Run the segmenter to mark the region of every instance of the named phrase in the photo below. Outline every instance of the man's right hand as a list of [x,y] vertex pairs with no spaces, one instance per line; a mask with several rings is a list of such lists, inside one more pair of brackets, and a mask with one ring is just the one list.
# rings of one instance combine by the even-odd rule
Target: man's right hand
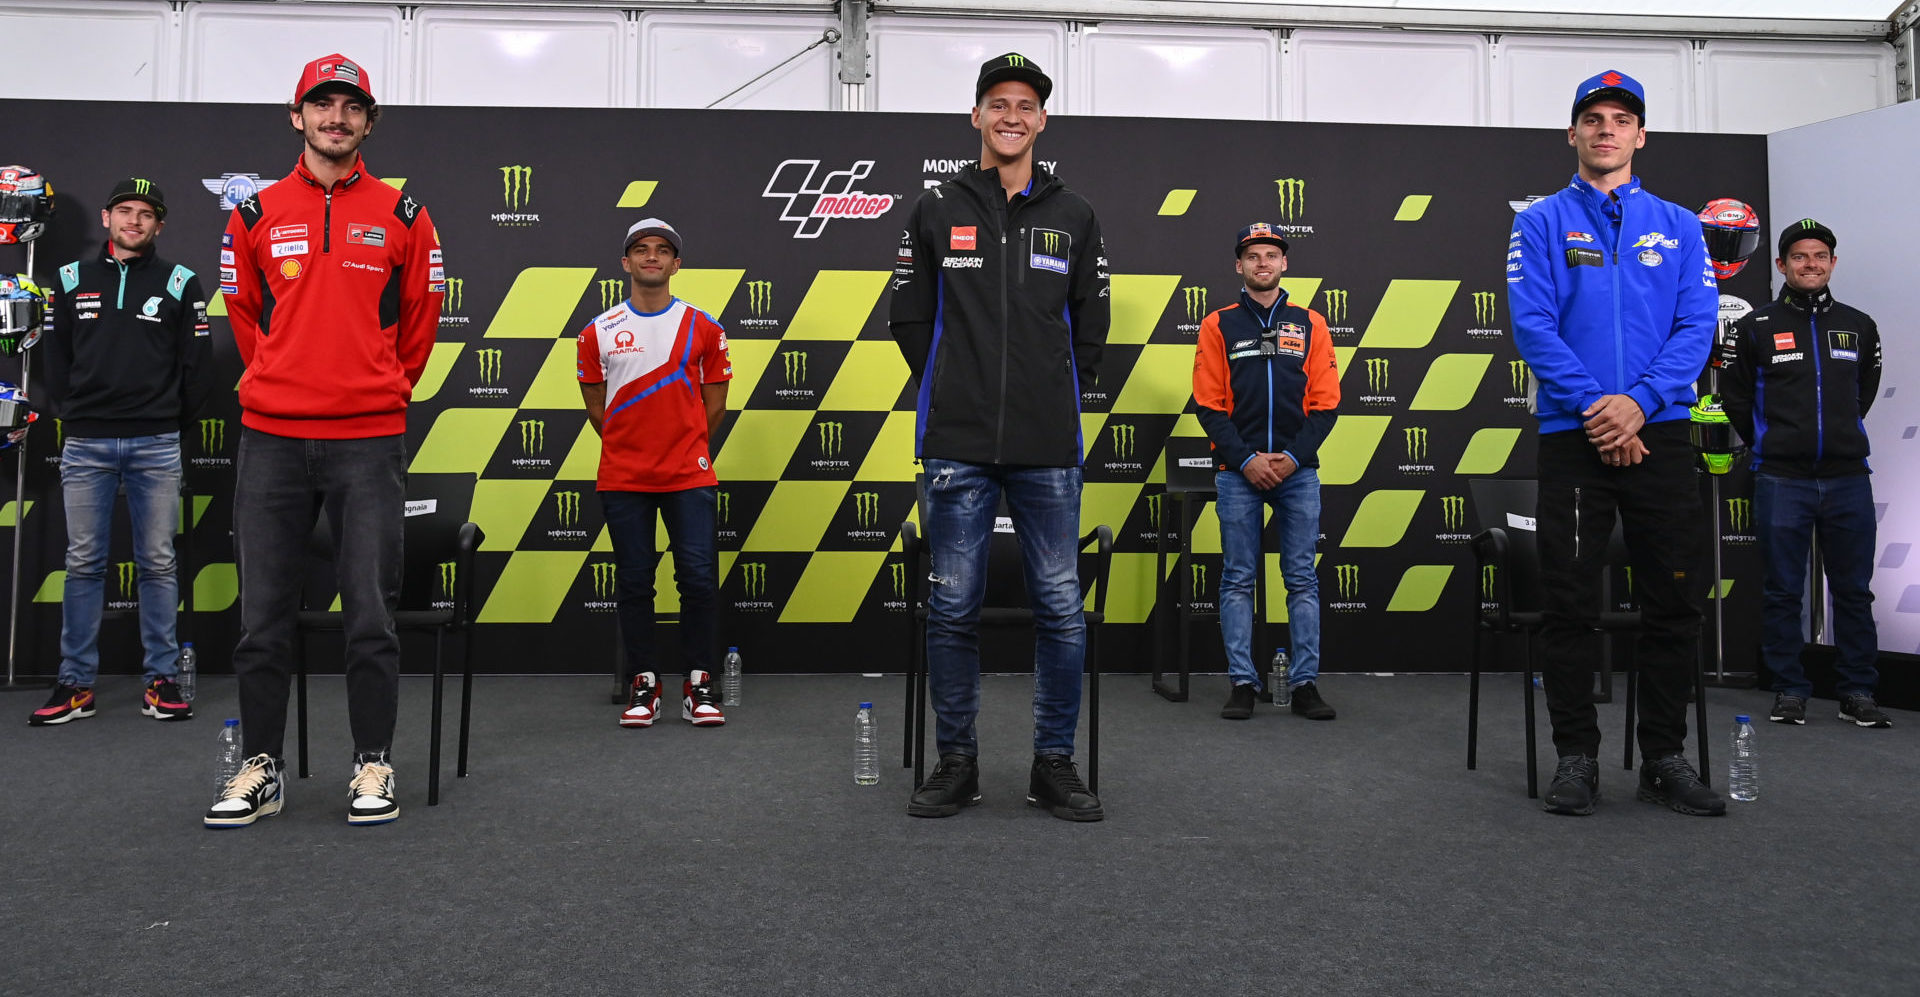
[[1279,468],[1279,460],[1284,455],[1257,452],[1242,468],[1242,474],[1257,490],[1266,491],[1279,485],[1285,476]]

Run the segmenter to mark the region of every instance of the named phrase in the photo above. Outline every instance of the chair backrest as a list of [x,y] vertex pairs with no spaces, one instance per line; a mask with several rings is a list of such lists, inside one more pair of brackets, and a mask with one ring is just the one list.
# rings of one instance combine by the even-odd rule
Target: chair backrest
[[1169,437],[1166,444],[1166,493],[1215,492],[1215,465],[1209,440],[1203,437]]
[[[403,575],[397,608],[411,610],[438,609],[450,604],[457,581],[452,564],[457,550],[460,527],[469,520],[477,476],[461,473],[409,473],[405,517],[403,521]],[[329,517],[321,515],[308,542],[309,557],[302,602],[309,609],[336,608],[338,587],[332,564],[334,545]]]
[[1478,531],[1496,528],[1503,530],[1507,539],[1509,577],[1505,583],[1512,593],[1511,612],[1535,612],[1541,609],[1539,558],[1535,520],[1537,505],[1537,482],[1531,479],[1499,479],[1478,478],[1469,480],[1469,489]]

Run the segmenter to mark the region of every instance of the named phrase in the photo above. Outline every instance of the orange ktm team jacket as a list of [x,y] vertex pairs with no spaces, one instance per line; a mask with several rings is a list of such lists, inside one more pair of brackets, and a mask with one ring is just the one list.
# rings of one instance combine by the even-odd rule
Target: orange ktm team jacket
[[353,439],[404,434],[408,401],[432,351],[445,280],[438,236],[425,208],[400,190],[370,175],[357,160],[353,172],[326,189],[300,162],[291,174],[235,207],[222,238],[220,281],[239,352],[246,368],[238,387],[244,426],[276,435],[312,439]]
[[1318,467],[1318,449],[1335,422],[1340,393],[1337,366],[1325,318],[1320,313],[1290,303],[1284,289],[1271,309],[1256,304],[1243,288],[1238,302],[1208,314],[1200,326],[1193,370],[1193,394],[1200,420],[1211,441],[1217,470],[1240,470],[1257,452],[1286,453],[1301,467]]

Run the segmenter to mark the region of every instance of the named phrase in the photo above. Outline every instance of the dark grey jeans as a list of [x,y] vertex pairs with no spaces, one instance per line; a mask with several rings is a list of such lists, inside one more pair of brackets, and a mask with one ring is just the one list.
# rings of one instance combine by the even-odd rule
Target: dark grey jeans
[[391,746],[397,711],[400,643],[392,620],[402,578],[402,547],[407,457],[404,436],[341,440],[295,439],[244,429],[240,440],[234,503],[234,529],[241,593],[241,632],[233,657],[238,686],[244,752],[282,758],[296,624],[309,538],[322,510],[329,517],[345,630],[345,675],[354,752],[385,752]]

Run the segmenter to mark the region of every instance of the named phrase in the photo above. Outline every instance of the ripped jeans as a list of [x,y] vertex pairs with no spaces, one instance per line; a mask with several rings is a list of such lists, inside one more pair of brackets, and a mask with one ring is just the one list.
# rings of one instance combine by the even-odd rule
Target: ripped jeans
[[1020,543],[1025,581],[1035,618],[1034,753],[1072,756],[1080,705],[1085,648],[1085,633],[1078,570],[1079,517],[1082,475],[1079,467],[1015,467],[926,459],[925,527],[932,559],[927,635],[930,697],[937,717],[936,741],[939,752],[977,756],[975,721],[979,709],[981,668],[977,625],[986,588],[989,542],[1003,494]]

